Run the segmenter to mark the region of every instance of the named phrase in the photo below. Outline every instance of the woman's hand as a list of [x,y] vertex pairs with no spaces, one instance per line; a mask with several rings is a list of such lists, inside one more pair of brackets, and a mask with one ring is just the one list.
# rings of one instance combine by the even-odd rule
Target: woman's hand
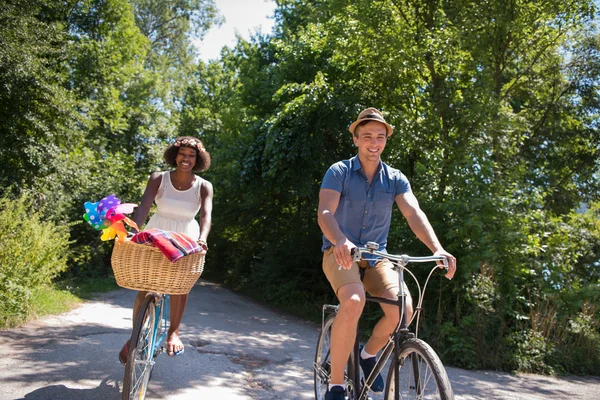
[[206,253],[208,251],[208,247],[206,241],[202,240],[198,240],[197,242],[199,246],[200,246],[204,253]]

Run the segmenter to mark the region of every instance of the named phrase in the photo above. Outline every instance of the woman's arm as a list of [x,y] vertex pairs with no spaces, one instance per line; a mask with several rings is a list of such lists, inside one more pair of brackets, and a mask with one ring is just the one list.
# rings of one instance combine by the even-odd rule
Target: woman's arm
[[199,241],[206,243],[207,238],[211,228],[212,220],[213,196],[213,187],[211,183],[207,180],[203,180],[201,188],[201,206],[199,218],[200,233],[199,237]]
[[160,186],[162,177],[160,172],[155,172],[151,174],[149,179],[142,198],[141,203],[137,208],[133,218],[133,221],[137,224],[140,229],[145,222],[148,215],[153,202]]

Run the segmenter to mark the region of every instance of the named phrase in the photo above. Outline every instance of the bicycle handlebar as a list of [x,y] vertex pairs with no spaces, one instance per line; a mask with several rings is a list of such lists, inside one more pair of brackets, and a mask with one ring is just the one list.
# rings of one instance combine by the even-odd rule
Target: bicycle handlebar
[[443,261],[443,266],[447,271],[448,267],[448,261],[446,257],[442,256],[431,256],[415,257],[404,254],[402,255],[395,255],[378,251],[379,245],[373,242],[367,242],[366,247],[356,247],[351,250],[351,254],[353,258],[353,261],[361,261],[363,254],[370,254],[386,258],[399,264],[403,267],[410,263],[434,262]]

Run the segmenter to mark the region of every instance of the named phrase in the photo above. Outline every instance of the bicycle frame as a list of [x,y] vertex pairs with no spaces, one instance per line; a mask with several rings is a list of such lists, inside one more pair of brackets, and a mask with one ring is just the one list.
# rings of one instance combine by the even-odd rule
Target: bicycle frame
[[[357,400],[367,399],[369,389],[376,377],[382,370],[393,352],[392,364],[396,367],[400,356],[400,346],[403,340],[417,336],[410,332],[408,326],[411,321],[407,321],[406,308],[406,298],[407,294],[404,289],[404,271],[407,264],[413,262],[424,262],[443,261],[444,267],[448,269],[448,263],[446,258],[442,256],[416,257],[411,257],[407,255],[393,255],[377,251],[379,244],[368,241],[365,248],[359,248],[353,249],[353,262],[361,261],[363,254],[369,254],[390,260],[394,266],[393,269],[398,273],[399,292],[396,300],[373,296],[367,296],[366,301],[399,306],[400,320],[390,339],[383,349],[375,367],[369,377],[365,377],[364,385],[362,385],[360,377],[359,350],[358,331],[354,346],[354,364],[352,369],[354,374],[352,378],[355,386]],[[415,313],[418,320],[424,293],[419,289],[418,301]],[[400,379],[399,374],[395,374],[395,387],[400,387]],[[333,309],[324,307],[322,312],[337,312],[337,306]],[[419,393],[419,376],[415,375],[415,384]],[[399,400],[400,394],[396,391],[394,400]],[[423,288],[426,288],[429,276]]]
[[[154,358],[163,349],[159,347],[165,339],[167,335],[167,321],[169,321],[169,295],[166,294],[150,293],[155,299],[157,306],[155,310],[156,315],[155,315],[157,323],[154,328],[154,332],[152,333],[153,341],[151,349]],[[159,331],[161,336],[158,337]]]
[[[405,301],[406,297],[402,284],[403,280],[402,271],[399,271],[400,292],[397,300],[392,300],[385,298],[373,296],[369,296],[365,299],[370,302],[397,305],[400,309],[400,320],[398,326],[390,337],[390,339],[383,349],[376,365],[370,377],[365,377],[366,380],[364,385],[361,384],[360,374],[359,347],[359,341],[355,339],[354,348],[354,366],[353,370],[355,375],[352,379],[356,387],[357,399],[367,399],[369,389],[376,377],[382,370],[392,353],[394,354],[392,362],[397,364],[399,357],[399,351],[400,343],[406,339],[415,336],[408,329],[408,324],[406,316],[406,305]],[[396,385],[399,385],[399,376],[395,375]],[[400,395],[396,392],[396,396]]]

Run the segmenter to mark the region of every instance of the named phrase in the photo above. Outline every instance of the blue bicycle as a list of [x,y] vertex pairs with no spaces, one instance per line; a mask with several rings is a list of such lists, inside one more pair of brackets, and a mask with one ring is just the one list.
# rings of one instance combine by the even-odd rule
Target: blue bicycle
[[168,329],[169,313],[169,295],[152,292],[147,292],[136,318],[129,344],[129,355],[126,363],[122,396],[122,400],[137,399],[144,399],[150,379],[152,370],[155,363],[154,359],[161,353],[166,351],[162,344],[166,337]]
[[124,288],[147,292],[135,317],[132,333],[128,345],[127,359],[124,376],[122,400],[133,399],[144,400],[156,357],[167,350],[162,346],[168,333],[169,315],[169,294],[187,294],[201,275],[204,264],[205,254],[201,252],[190,254],[172,263],[155,247],[134,243],[129,240],[120,242],[116,240],[111,258],[111,263],[117,284]]

